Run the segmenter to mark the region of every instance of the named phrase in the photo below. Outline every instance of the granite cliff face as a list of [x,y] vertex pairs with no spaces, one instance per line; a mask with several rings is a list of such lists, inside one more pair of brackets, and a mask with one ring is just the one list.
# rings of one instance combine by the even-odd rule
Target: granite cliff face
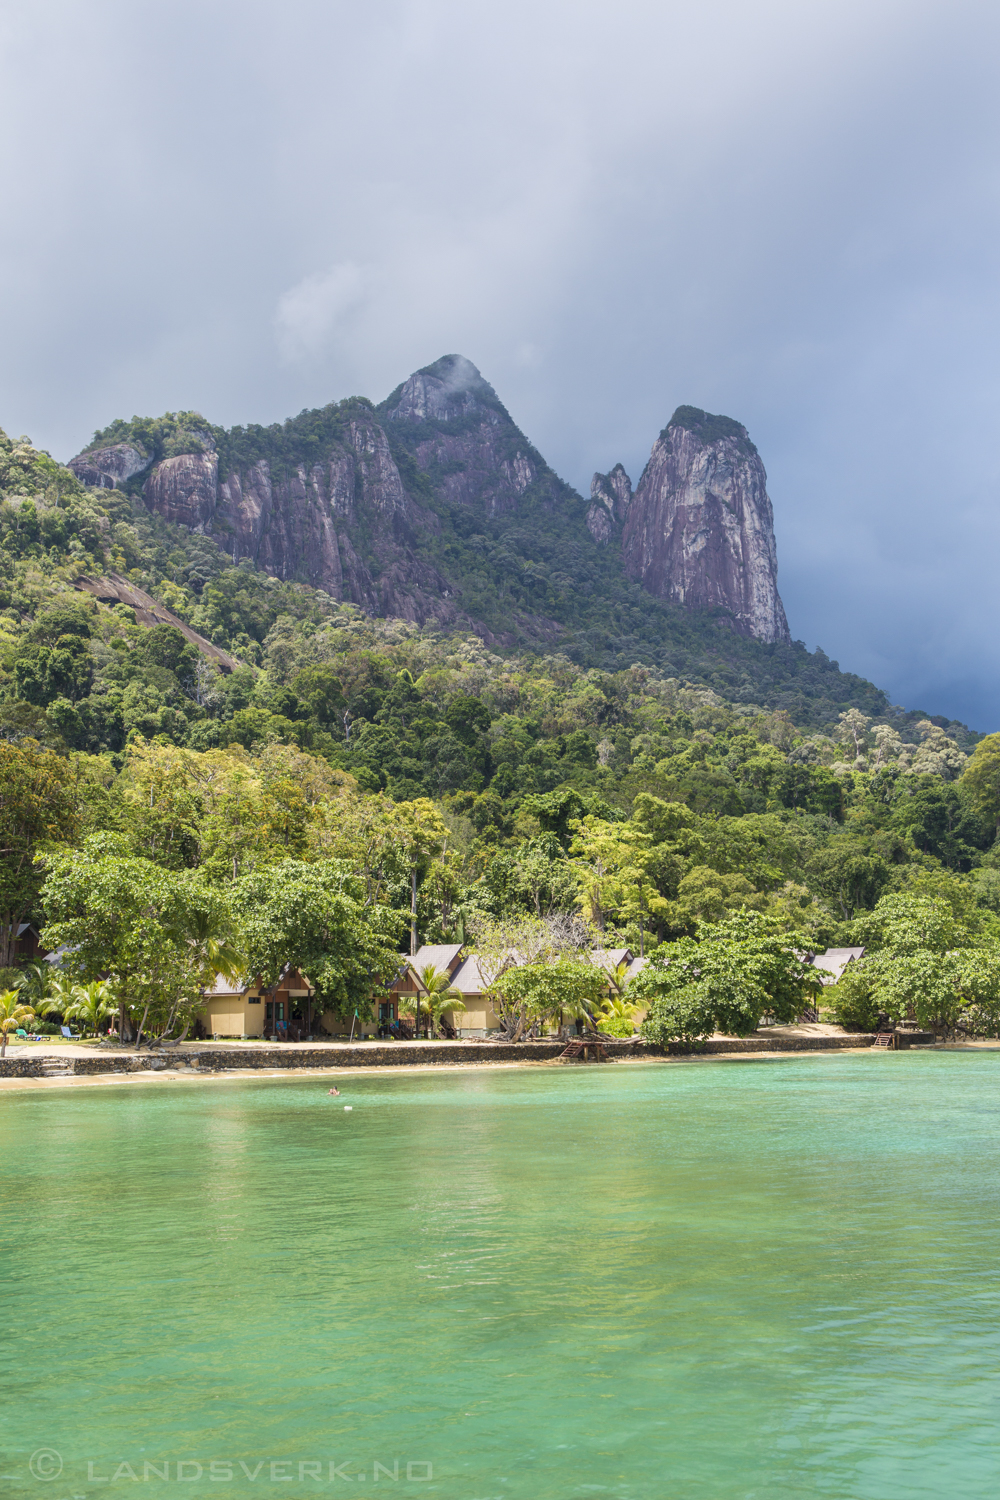
[[68,466],[83,484],[98,487],[111,489],[123,486],[131,478],[147,469],[153,460],[143,452],[127,443],[117,443],[91,451],[87,451],[70,460]]
[[628,509],[622,533],[622,553],[625,572],[654,595],[698,609],[726,609],[739,633],[767,642],[790,640],[784,609],[777,588],[777,563],[771,502],[767,494],[765,469],[745,429],[730,418],[714,416],[690,407],[680,407],[658,439]]
[[460,619],[489,640],[514,640],[513,627],[529,637],[555,639],[567,611],[580,617],[596,579],[609,597],[626,588],[621,572],[653,595],[695,609],[724,609],[738,632],[769,642],[789,639],[777,587],[773,523],[763,467],[743,427],[730,420],[681,407],[657,441],[636,492],[622,464],[592,478],[590,506],[546,465],[473,364],[453,354],[413,374],[378,407],[359,397],[265,428],[213,428],[194,412],[116,424],[70,464],[84,484],[130,489],[154,513],[212,538],[235,565],[245,558],[277,577],[301,581],[374,614],[449,625]]
[[620,462],[607,474],[595,473],[591,485],[592,503],[587,513],[586,524],[594,540],[601,545],[605,545],[615,536],[619,534],[627,518],[632,499],[631,480]]

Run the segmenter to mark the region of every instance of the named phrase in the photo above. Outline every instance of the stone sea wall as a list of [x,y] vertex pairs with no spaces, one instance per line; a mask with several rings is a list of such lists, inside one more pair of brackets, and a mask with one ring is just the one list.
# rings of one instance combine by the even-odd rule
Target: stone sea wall
[[[43,1077],[45,1064],[59,1061],[75,1075],[123,1074],[167,1069],[204,1073],[239,1070],[282,1070],[364,1068],[406,1065],[461,1065],[555,1060],[563,1050],[564,1044],[557,1040],[519,1043],[369,1043],[339,1046],[267,1046],[247,1048],[207,1047],[172,1053],[124,1053],[95,1051],[84,1057],[69,1057],[56,1052],[12,1055],[0,1061],[0,1077]],[[644,1058],[835,1050],[870,1047],[875,1039],[871,1034],[835,1036],[770,1037],[758,1035],[747,1038],[718,1039],[702,1043],[674,1043],[664,1047],[607,1040],[604,1045],[609,1060]]]

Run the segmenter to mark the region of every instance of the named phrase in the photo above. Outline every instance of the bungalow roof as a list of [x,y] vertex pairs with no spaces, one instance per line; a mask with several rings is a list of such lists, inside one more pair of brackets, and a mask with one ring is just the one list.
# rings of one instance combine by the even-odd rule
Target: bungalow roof
[[452,986],[464,995],[469,994],[479,995],[483,993],[484,985],[477,955],[471,954],[464,961],[452,979]]
[[[225,995],[242,995],[255,986],[257,980],[244,977],[234,980],[220,974],[216,974],[213,984],[205,990],[205,997],[210,998]],[[308,978],[303,975],[288,962],[286,962],[279,977],[278,984],[288,976],[297,974],[305,984],[309,986]],[[309,985],[311,993],[313,988]]]
[[206,999],[223,995],[244,994],[250,987],[249,981],[233,980],[220,974],[216,974],[213,984],[205,990]]
[[832,977],[825,977],[820,981],[824,984],[832,984],[838,982],[849,964],[863,957],[866,951],[864,947],[848,947],[846,948],[831,948],[822,953],[815,955],[811,961],[812,966],[829,972]]
[[629,964],[635,959],[631,950],[627,948],[608,950],[598,949],[590,950],[588,956],[592,962],[612,972],[618,968],[622,963]]
[[419,972],[430,966],[451,973],[458,960],[464,944],[430,945],[422,945],[416,954],[405,961]]

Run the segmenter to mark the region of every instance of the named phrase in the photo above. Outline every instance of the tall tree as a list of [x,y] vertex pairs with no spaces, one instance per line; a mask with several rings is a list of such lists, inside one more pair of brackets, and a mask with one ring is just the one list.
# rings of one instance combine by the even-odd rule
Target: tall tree
[[287,964],[296,969],[311,983],[317,1012],[331,1011],[343,1017],[357,1009],[362,1018],[371,1018],[373,993],[395,976],[400,960],[396,944],[402,924],[401,915],[380,904],[365,905],[363,884],[346,865],[334,860],[312,865],[290,860],[251,875],[234,887],[234,902],[239,915],[248,974],[258,977],[265,987],[274,987]]
[[791,1022],[820,988],[820,975],[797,955],[795,938],[781,931],[779,922],[754,912],[744,911],[718,923],[701,927],[698,942],[688,937],[663,946],[630,986],[629,997],[650,1007],[642,1032],[660,1043],[710,1034],[714,1028],[726,1035],[747,1036],[755,1031],[764,1012],[781,1022]]
[[44,880],[44,870],[35,863],[36,856],[48,845],[71,842],[78,830],[76,801],[68,762],[51,751],[28,743],[18,746],[0,740],[0,969],[12,966],[19,925],[38,914],[39,893]]
[[990,734],[979,741],[960,778],[960,789],[967,796],[977,813],[991,824],[1000,833],[1000,734]]
[[215,913],[227,903],[224,893],[211,887],[195,872],[166,870],[150,861],[122,853],[123,841],[112,834],[88,837],[81,850],[50,858],[42,898],[47,917],[44,934],[50,948],[63,947],[62,967],[66,973],[84,983],[105,977],[119,1007],[119,1035],[124,1039],[133,1028],[140,1042],[148,1022],[163,1029],[172,1015],[196,1010],[201,998],[202,966],[193,961],[188,935],[194,910]]

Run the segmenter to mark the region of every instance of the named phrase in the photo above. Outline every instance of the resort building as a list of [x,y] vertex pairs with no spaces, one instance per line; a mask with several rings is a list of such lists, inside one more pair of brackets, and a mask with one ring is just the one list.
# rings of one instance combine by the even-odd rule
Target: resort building
[[402,958],[400,971],[389,987],[389,997],[377,1001],[378,1025],[398,1024],[401,1002],[405,1012],[408,1007],[415,1007],[416,996],[421,987],[417,979],[431,967],[448,975],[450,986],[460,993],[467,1009],[452,1012],[451,1021],[460,1037],[479,1037],[500,1024],[490,1006],[483,998],[481,977],[474,957],[462,957],[464,944],[423,945],[414,956]]
[[287,966],[273,989],[264,989],[258,981],[240,984],[218,976],[214,985],[206,993],[206,1003],[200,1015],[201,1024],[208,1035],[217,1038],[271,1037],[281,1040],[297,1040],[310,1034],[311,1028],[320,1029],[319,1023],[310,1013],[310,1001],[313,991],[307,979],[296,969]]
[[[207,993],[200,1020],[205,1032],[213,1038],[266,1038],[290,1040],[346,1034],[349,1022],[313,1013],[311,1002],[314,993],[306,976],[287,965],[276,986],[266,990],[259,982],[233,982],[220,975]],[[373,998],[373,1019],[358,1018],[350,1033],[359,1038],[397,1032],[401,1012],[407,1021],[415,1014],[417,995],[424,993],[421,978],[429,968],[447,975],[449,986],[460,994],[465,1008],[444,1013],[459,1038],[480,1039],[499,1029],[500,1021],[491,1004],[477,954],[464,952],[463,944],[423,945],[414,956],[400,955],[400,967],[389,985]],[[589,958],[609,975],[609,982],[627,982],[646,965],[647,959],[637,958],[629,948],[590,951]]]

